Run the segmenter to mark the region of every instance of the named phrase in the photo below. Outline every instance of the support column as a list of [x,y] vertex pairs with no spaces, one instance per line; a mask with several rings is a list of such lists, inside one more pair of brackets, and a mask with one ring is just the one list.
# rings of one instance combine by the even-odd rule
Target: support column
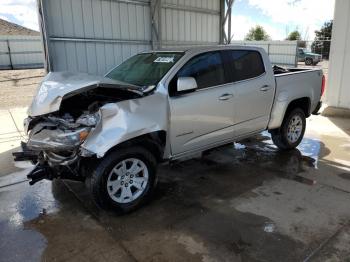
[[160,49],[162,47],[161,34],[161,11],[162,5],[161,0],[151,0],[150,4],[151,18],[151,34],[152,50]]
[[7,44],[8,54],[9,57],[10,67],[12,70],[14,69],[12,60],[12,56],[11,52],[10,43],[8,39],[6,40]]
[[[224,44],[230,44],[233,36],[231,32],[231,24],[232,12],[232,8],[234,1],[235,0],[222,0],[221,3],[221,43]],[[226,22],[227,24],[227,33],[226,30]]]

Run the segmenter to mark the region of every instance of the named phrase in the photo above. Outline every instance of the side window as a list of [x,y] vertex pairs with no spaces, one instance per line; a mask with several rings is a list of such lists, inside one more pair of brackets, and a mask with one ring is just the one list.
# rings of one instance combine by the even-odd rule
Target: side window
[[261,56],[259,52],[255,51],[245,50],[228,50],[230,51],[225,51],[225,55],[227,60],[227,64],[231,69],[232,75],[230,80],[235,82],[257,77],[265,73],[265,69],[263,61]]
[[170,84],[171,93],[175,92],[178,77],[191,77],[195,78],[199,89],[213,86],[220,85],[225,83],[224,69],[220,52],[210,52],[202,54],[196,56],[191,59],[179,70],[177,74],[172,80]]

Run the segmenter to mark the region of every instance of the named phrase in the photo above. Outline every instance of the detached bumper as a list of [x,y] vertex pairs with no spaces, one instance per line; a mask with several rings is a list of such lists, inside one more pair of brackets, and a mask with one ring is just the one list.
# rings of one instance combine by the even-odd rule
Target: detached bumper
[[73,170],[74,166],[68,166],[73,162],[59,156],[55,155],[56,159],[57,166],[53,166],[52,163],[48,163],[48,158],[51,157],[51,162],[54,158],[50,155],[45,155],[45,153],[28,149],[27,144],[21,141],[22,151],[12,153],[15,161],[31,161],[36,166],[28,173],[27,178],[30,180],[28,184],[32,185],[44,179],[52,180],[56,178],[67,179],[78,181],[84,181],[84,177],[80,176],[75,172]]
[[27,145],[25,142],[21,142],[22,151],[18,152],[13,152],[12,154],[14,158],[14,161],[31,161],[35,166],[29,173],[27,176],[28,179],[30,179],[29,184],[32,185],[39,181],[43,179],[50,179],[50,172],[49,168],[45,165],[42,165],[42,156],[39,152],[28,149]]
[[14,158],[14,161],[30,161],[34,164],[37,162],[39,154],[39,152],[33,151],[28,149],[27,145],[25,142],[21,142],[21,145],[22,151],[18,152],[13,152],[12,154]]

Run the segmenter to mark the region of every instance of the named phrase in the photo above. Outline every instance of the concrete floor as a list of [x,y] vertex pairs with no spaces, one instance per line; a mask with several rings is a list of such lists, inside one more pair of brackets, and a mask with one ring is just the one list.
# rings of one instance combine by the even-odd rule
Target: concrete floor
[[[170,166],[164,165],[159,168],[159,183],[153,201],[143,208],[131,214],[119,217],[112,213],[101,210],[94,205],[82,184],[68,181],[43,181],[33,186],[28,185],[25,175],[30,165],[23,165],[24,170],[13,166],[9,153],[15,149],[23,133],[12,123],[13,131],[5,130],[12,120],[19,123],[26,111],[18,109],[0,112],[3,125],[0,136],[0,261],[213,261],[350,261],[350,119],[326,118],[318,115],[308,119],[306,137],[296,151],[280,152],[272,145],[268,133],[235,144],[211,151],[203,156]],[[12,132],[13,141],[6,142],[6,134]]]

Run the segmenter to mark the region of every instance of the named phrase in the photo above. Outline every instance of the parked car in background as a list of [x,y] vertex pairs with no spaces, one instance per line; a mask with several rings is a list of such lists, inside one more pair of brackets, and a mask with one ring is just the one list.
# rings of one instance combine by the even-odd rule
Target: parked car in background
[[298,61],[301,62],[305,62],[305,65],[316,65],[320,62],[322,61],[322,55],[310,52],[311,51],[308,51],[304,48],[299,48],[298,51]]
[[306,118],[318,111],[325,84],[322,69],[286,69],[272,66],[267,54],[262,48],[242,46],[193,47],[182,51],[154,51],[142,53],[132,57],[110,71],[103,77],[96,77],[85,74],[59,73],[49,73],[42,83],[28,111],[29,116],[25,122],[25,129],[29,136],[28,142],[23,145],[23,152],[14,153],[16,160],[32,159],[38,164],[28,176],[33,184],[43,179],[61,178],[85,181],[96,203],[102,207],[115,209],[123,213],[133,210],[149,199],[156,184],[157,164],[187,158],[194,154],[255,135],[265,130],[269,131],[276,146],[282,150],[288,150],[297,147],[303,138],[306,126]]

